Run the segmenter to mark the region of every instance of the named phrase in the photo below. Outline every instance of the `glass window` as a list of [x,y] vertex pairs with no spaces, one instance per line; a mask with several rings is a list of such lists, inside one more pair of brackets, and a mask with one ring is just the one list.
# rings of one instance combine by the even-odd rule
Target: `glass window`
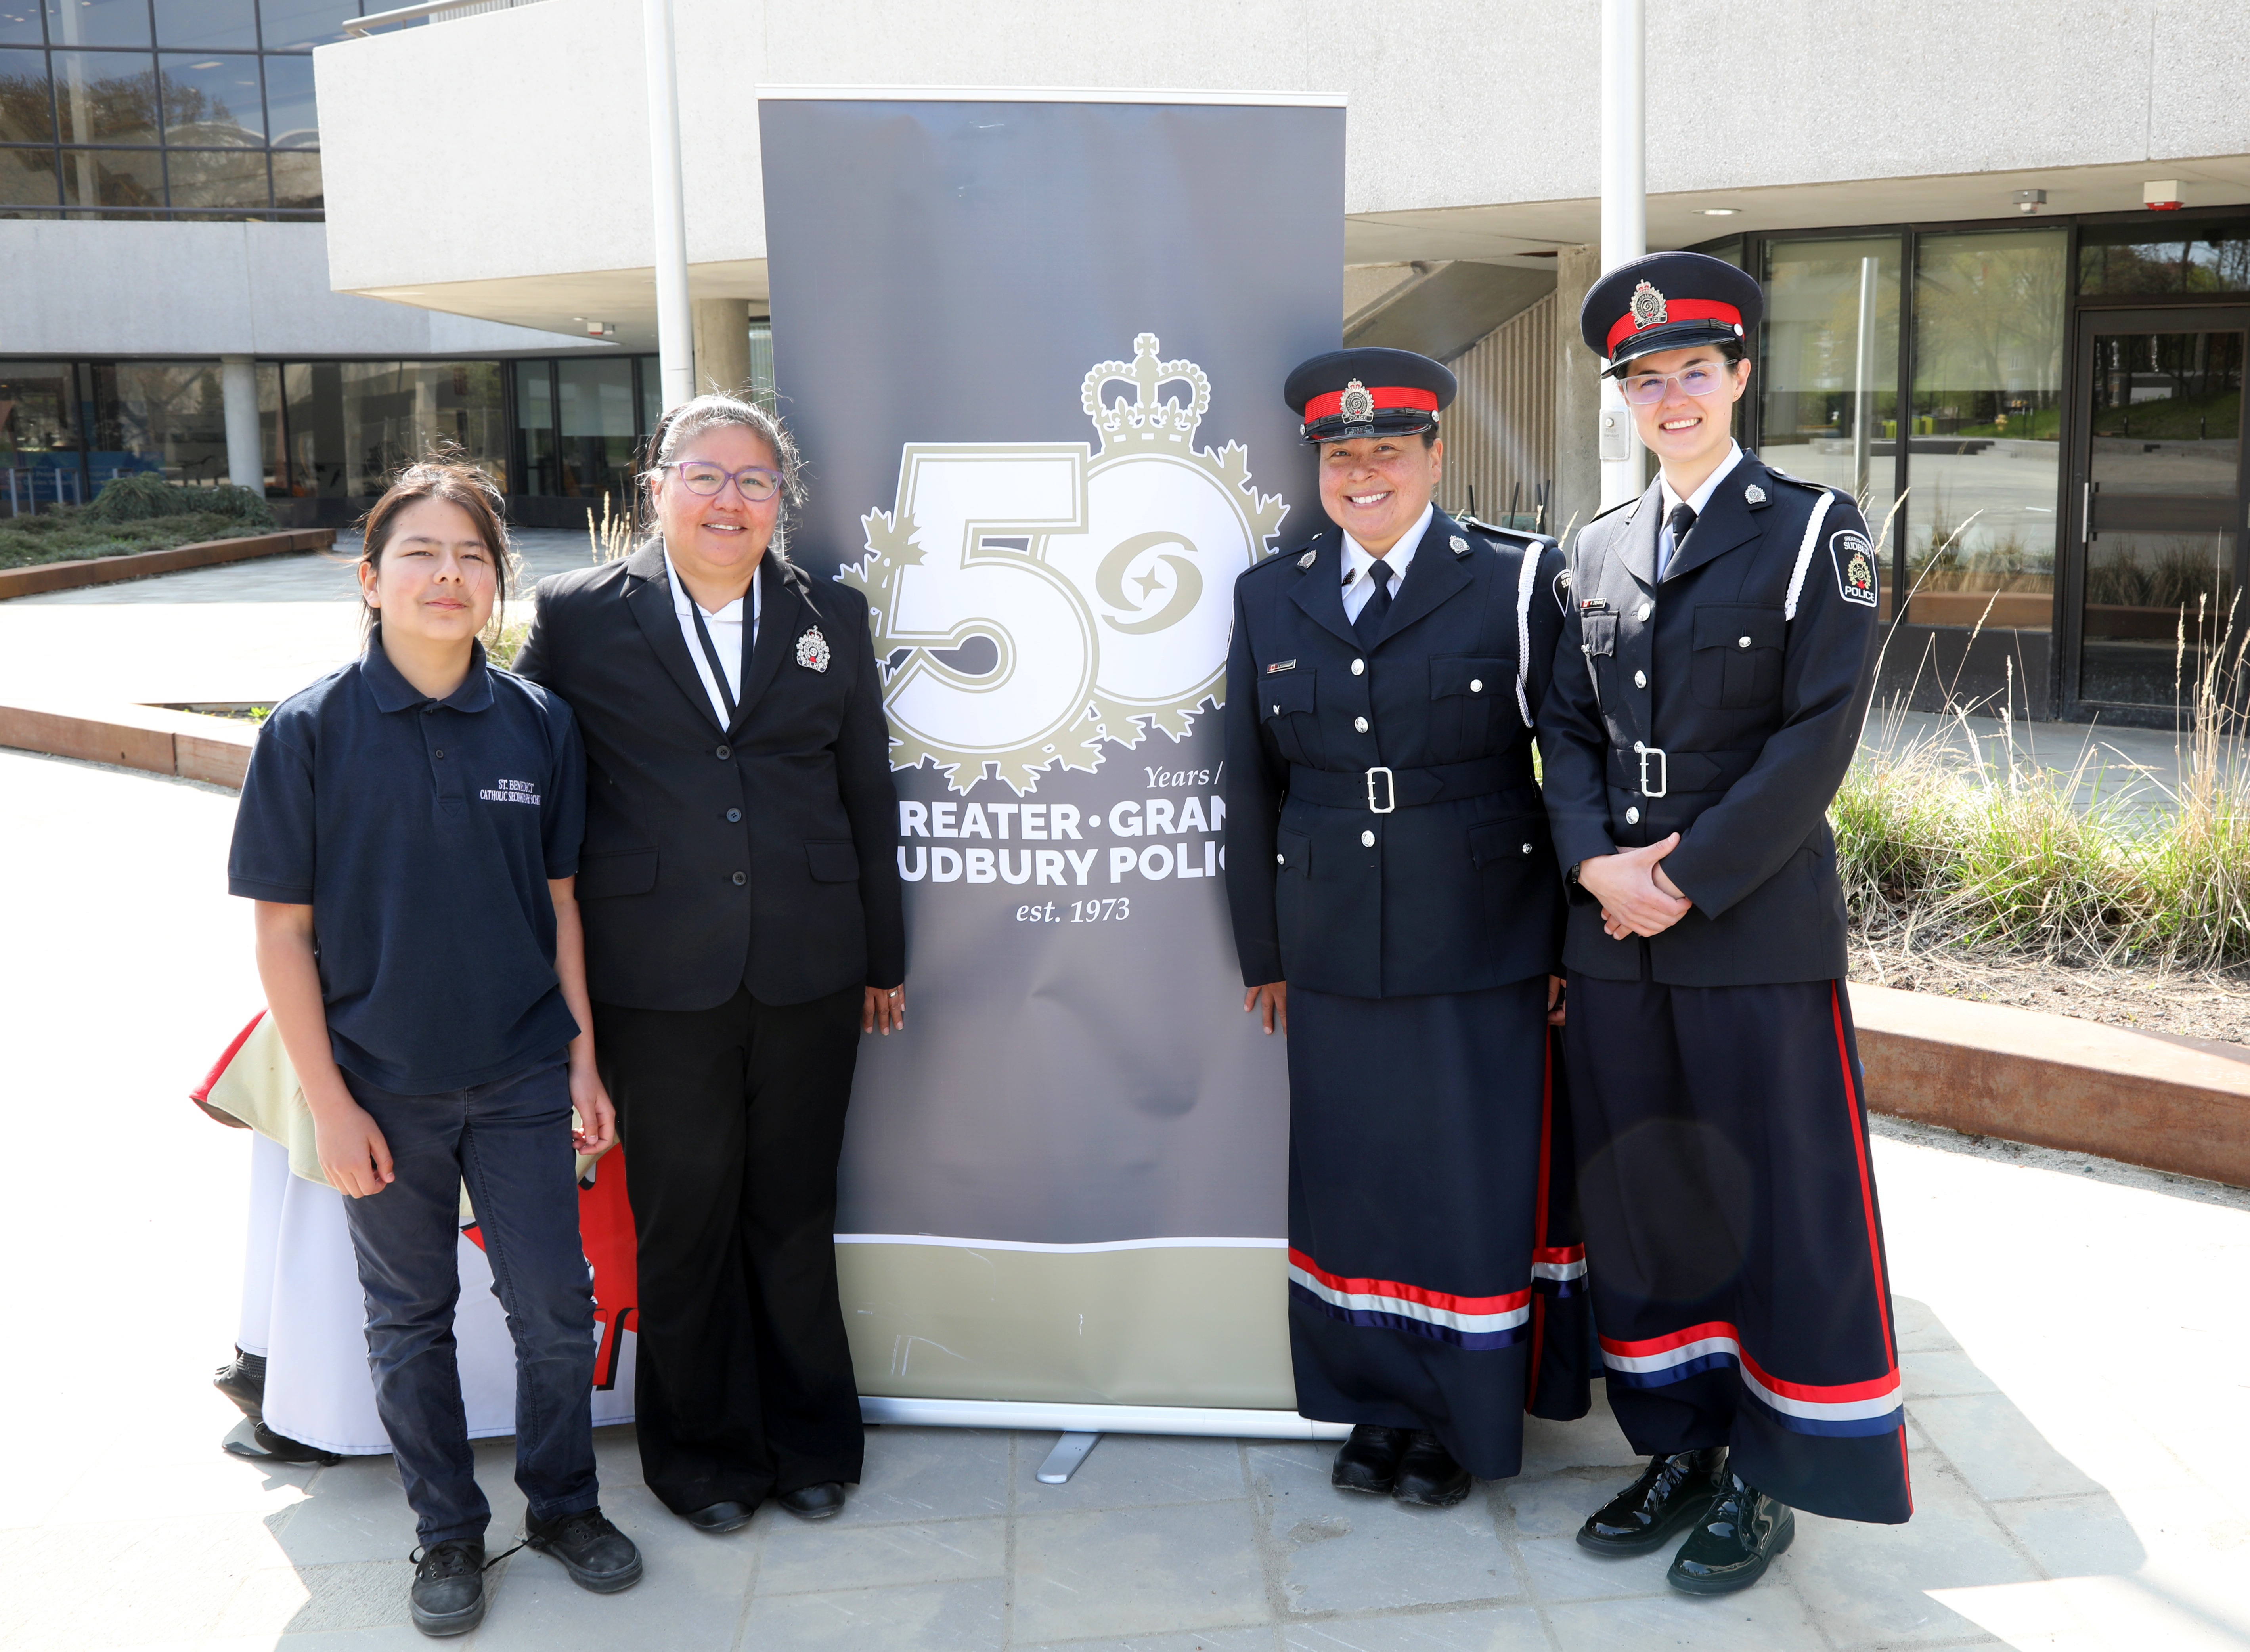
[[221,370],[218,363],[126,362],[93,366],[93,442],[87,460],[96,487],[120,472],[151,472],[176,483],[211,485],[227,479],[226,444]]
[[157,150],[66,149],[61,153],[62,198],[66,206],[133,209],[160,208],[164,205],[162,154]]
[[[659,356],[638,357],[641,389],[641,430],[644,435],[653,430],[664,410]],[[751,337],[751,348],[754,365],[757,348],[755,327]]]
[[[352,0],[259,0],[264,47],[268,51],[308,51],[316,45],[336,43],[349,38],[342,30],[342,20],[362,15],[362,7]],[[390,0],[378,0],[375,10],[388,9]]]
[[190,50],[238,49],[255,50],[259,45],[255,0],[154,0],[157,45]]
[[560,495],[566,497],[591,497],[609,492],[622,505],[629,497],[638,432],[631,358],[611,357],[594,360],[564,360],[559,362]]
[[258,58],[251,56],[164,53],[160,59],[164,135],[167,144],[187,147],[262,148],[266,138]]
[[264,60],[268,131],[274,148],[317,148],[317,123],[315,109],[313,63],[309,57],[269,57]]
[[559,492],[551,364],[546,360],[514,362],[516,410],[524,473],[521,478],[521,492],[550,497]]
[[324,204],[321,154],[315,149],[274,150],[271,155],[276,208],[298,211],[320,210]]
[[175,150],[168,155],[169,203],[173,208],[211,212],[265,212],[270,205],[266,154],[258,149],[207,150]]
[[45,55],[38,51],[0,51],[0,143],[52,142],[54,134],[52,93]]
[[1922,237],[1915,286],[1915,368],[1908,461],[1908,620],[1913,623],[2045,630],[2052,626],[2068,232],[2055,229]]
[[[2123,224],[2088,224],[2081,228],[2079,289],[2082,294],[2102,297],[2250,291],[2250,218],[2184,220],[2169,215]],[[2155,232],[2160,222],[2165,232]]]
[[1708,244],[1695,249],[1709,256],[1734,265],[1739,269],[1745,267],[1743,237],[1736,237]]
[[293,493],[362,499],[381,493],[391,475],[443,441],[459,446],[467,458],[506,485],[505,435],[501,422],[499,362],[344,361],[288,364],[282,372]]
[[[775,388],[772,333],[770,320],[752,320],[749,329],[749,382],[753,399],[770,411],[778,413],[778,403]],[[652,373],[656,364],[652,357],[649,362]]]
[[2215,654],[2241,632],[2233,610],[2234,534],[2226,532],[2123,532],[2104,529],[2088,549],[2080,694],[2084,699],[2170,707],[2192,700],[2196,683]]
[[55,206],[59,202],[53,152],[47,148],[0,148],[0,206]]
[[84,500],[83,475],[72,413],[74,406],[73,368],[66,363],[0,361],[0,501],[10,514],[29,513],[45,505]]
[[45,0],[48,35],[52,44],[58,46],[148,46],[151,44],[149,8],[146,0]]
[[43,44],[44,33],[40,7],[29,0],[0,0],[0,44],[38,45]]
[[52,56],[58,124],[62,142],[153,145],[160,141],[154,59],[138,53],[56,52]]
[[[1892,236],[1838,240],[1769,242],[1766,251],[1767,309],[1757,372],[1763,379],[1759,444],[1763,456],[1781,469],[1845,491],[1860,500],[1872,528],[1880,535],[1890,515],[1895,474],[1901,240]],[[1885,619],[1888,617],[1889,580],[1882,581]]]

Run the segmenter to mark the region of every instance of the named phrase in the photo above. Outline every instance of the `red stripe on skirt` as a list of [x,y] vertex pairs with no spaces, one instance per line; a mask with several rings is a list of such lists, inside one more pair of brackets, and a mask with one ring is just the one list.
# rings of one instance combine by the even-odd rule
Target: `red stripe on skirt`
[[[1870,1259],[1880,1316],[1886,1337],[1888,1356],[1895,1369],[1897,1360],[1895,1340],[1889,1311],[1888,1279],[1883,1263],[1867,1151],[1864,1112],[1853,1070],[1850,1052],[1841,1020],[1840,986],[1832,981],[1832,1014],[1856,1157],[1870,1252]],[[1913,1512],[1910,1468],[1902,1420],[1898,1433],[1903,1483],[1908,1498],[1909,1513]]]

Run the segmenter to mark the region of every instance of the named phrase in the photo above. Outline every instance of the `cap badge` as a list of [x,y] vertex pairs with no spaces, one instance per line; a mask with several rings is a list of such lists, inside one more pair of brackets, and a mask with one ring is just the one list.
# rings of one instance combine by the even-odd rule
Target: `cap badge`
[[795,657],[798,665],[818,672],[825,672],[832,657],[830,645],[820,630],[816,626],[801,635],[796,644]]
[[1372,396],[1357,379],[1349,382],[1342,395],[1338,411],[1341,417],[1347,423],[1370,423],[1374,416],[1375,408]]
[[1667,319],[1666,297],[1648,281],[1643,279],[1635,288],[1630,304],[1630,312],[1636,331],[1663,324]]

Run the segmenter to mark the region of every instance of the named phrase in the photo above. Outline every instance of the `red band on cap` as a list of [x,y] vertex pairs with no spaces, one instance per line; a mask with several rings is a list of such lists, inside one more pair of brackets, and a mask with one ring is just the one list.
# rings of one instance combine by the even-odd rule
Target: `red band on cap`
[[[1736,306],[1715,301],[1688,299],[1667,299],[1665,320],[1653,325],[1660,327],[1691,320],[1720,320],[1741,329],[1742,313]],[[1614,360],[1620,341],[1644,329],[1638,327],[1630,310],[1610,328],[1606,341],[1610,354]]]
[[[1375,415],[1406,410],[1436,413],[1439,409],[1437,393],[1408,387],[1368,387],[1365,393],[1371,398]],[[1308,423],[1341,413],[1345,391],[1336,391],[1312,397],[1304,407],[1303,422]]]

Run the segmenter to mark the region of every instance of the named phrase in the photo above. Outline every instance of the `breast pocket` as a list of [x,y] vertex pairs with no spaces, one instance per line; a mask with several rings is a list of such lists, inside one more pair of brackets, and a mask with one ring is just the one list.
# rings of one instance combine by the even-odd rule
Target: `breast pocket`
[[1778,699],[1787,623],[1781,609],[1753,606],[1705,605],[1694,610],[1693,630],[1692,691],[1698,704],[1707,707],[1743,710],[1767,706]]
[[1463,761],[1489,754],[1495,743],[1494,719],[1501,707],[1514,715],[1516,662],[1511,657],[1454,656],[1432,658],[1430,663],[1433,756],[1439,762]]
[[1305,669],[1259,678],[1259,714],[1287,761],[1307,765],[1315,761],[1318,746],[1314,726],[1316,704],[1315,674]]
[[1596,688],[1598,699],[1606,702],[1613,695],[1613,678],[1618,619],[1615,613],[1594,613],[1581,616],[1581,645]]

